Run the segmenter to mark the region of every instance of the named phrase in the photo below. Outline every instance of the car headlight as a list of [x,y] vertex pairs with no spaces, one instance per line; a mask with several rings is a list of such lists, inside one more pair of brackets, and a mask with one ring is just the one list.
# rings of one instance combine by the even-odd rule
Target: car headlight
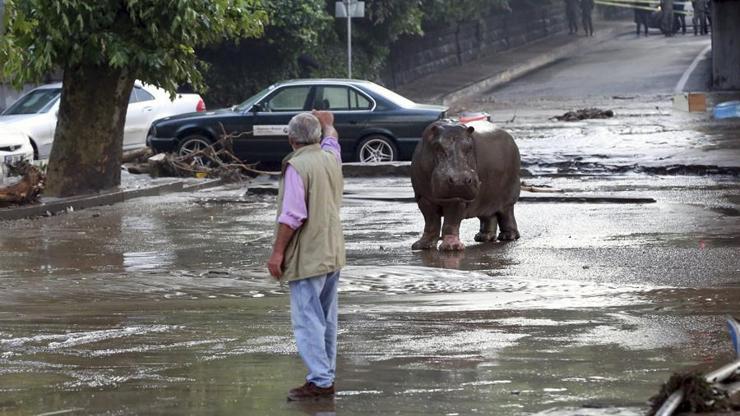
[[13,152],[21,148],[23,146],[21,145],[12,145],[8,146],[0,147],[0,151],[9,152]]

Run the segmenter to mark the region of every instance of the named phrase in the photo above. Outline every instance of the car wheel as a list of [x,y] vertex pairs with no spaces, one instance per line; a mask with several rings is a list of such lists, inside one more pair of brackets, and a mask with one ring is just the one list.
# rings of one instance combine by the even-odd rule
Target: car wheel
[[358,147],[357,158],[360,163],[373,163],[394,161],[398,160],[398,152],[394,143],[388,137],[380,135],[374,135],[366,138],[361,141]]
[[[209,139],[201,135],[190,135],[181,140],[178,149],[177,154],[182,157],[188,156],[203,151],[213,144]],[[192,158],[191,165],[196,166],[207,167],[213,164],[213,161],[205,155],[200,156],[196,156]]]

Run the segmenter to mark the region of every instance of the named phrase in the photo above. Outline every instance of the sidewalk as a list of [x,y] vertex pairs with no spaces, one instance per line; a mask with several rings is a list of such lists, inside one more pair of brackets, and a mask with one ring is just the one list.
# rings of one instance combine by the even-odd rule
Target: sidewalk
[[399,93],[415,101],[423,103],[439,103],[450,105],[504,84],[527,73],[543,67],[574,54],[583,48],[595,45],[634,30],[632,21],[621,20],[619,21],[598,21],[594,23],[595,32],[593,37],[584,37],[581,33],[577,36],[561,33],[545,39],[533,42],[511,50],[487,56],[472,62],[423,77],[414,82],[403,85],[397,89]]

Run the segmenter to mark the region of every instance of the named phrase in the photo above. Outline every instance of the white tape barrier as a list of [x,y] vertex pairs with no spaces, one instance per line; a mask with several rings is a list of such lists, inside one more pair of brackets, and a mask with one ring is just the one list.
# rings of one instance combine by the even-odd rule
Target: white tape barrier
[[[659,2],[648,0],[595,0],[595,4],[598,4],[607,6],[618,7],[651,11],[660,11]],[[674,10],[673,14],[681,14],[689,16],[693,16],[693,9],[690,1],[681,2],[679,1],[674,1],[674,5],[684,5],[685,9],[688,4],[688,10]]]

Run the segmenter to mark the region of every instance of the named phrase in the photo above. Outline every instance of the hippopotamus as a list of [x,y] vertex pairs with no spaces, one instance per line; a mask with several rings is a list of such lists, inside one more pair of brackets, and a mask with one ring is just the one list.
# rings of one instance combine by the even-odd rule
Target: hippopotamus
[[[514,206],[520,195],[520,154],[517,146],[510,134],[487,121],[477,121],[466,125],[446,120],[441,120],[428,125],[414,152],[411,167],[411,179],[417,204],[425,219],[424,231],[420,239],[413,244],[412,250],[434,249],[438,245],[441,230],[442,240],[439,250],[463,250],[464,246],[459,237],[459,226],[463,219],[477,217],[480,221],[480,231],[474,236],[477,242],[496,241],[497,224],[500,229],[499,240],[504,241],[517,240],[520,236],[514,214]],[[441,228],[441,217],[444,217],[444,224]]]

